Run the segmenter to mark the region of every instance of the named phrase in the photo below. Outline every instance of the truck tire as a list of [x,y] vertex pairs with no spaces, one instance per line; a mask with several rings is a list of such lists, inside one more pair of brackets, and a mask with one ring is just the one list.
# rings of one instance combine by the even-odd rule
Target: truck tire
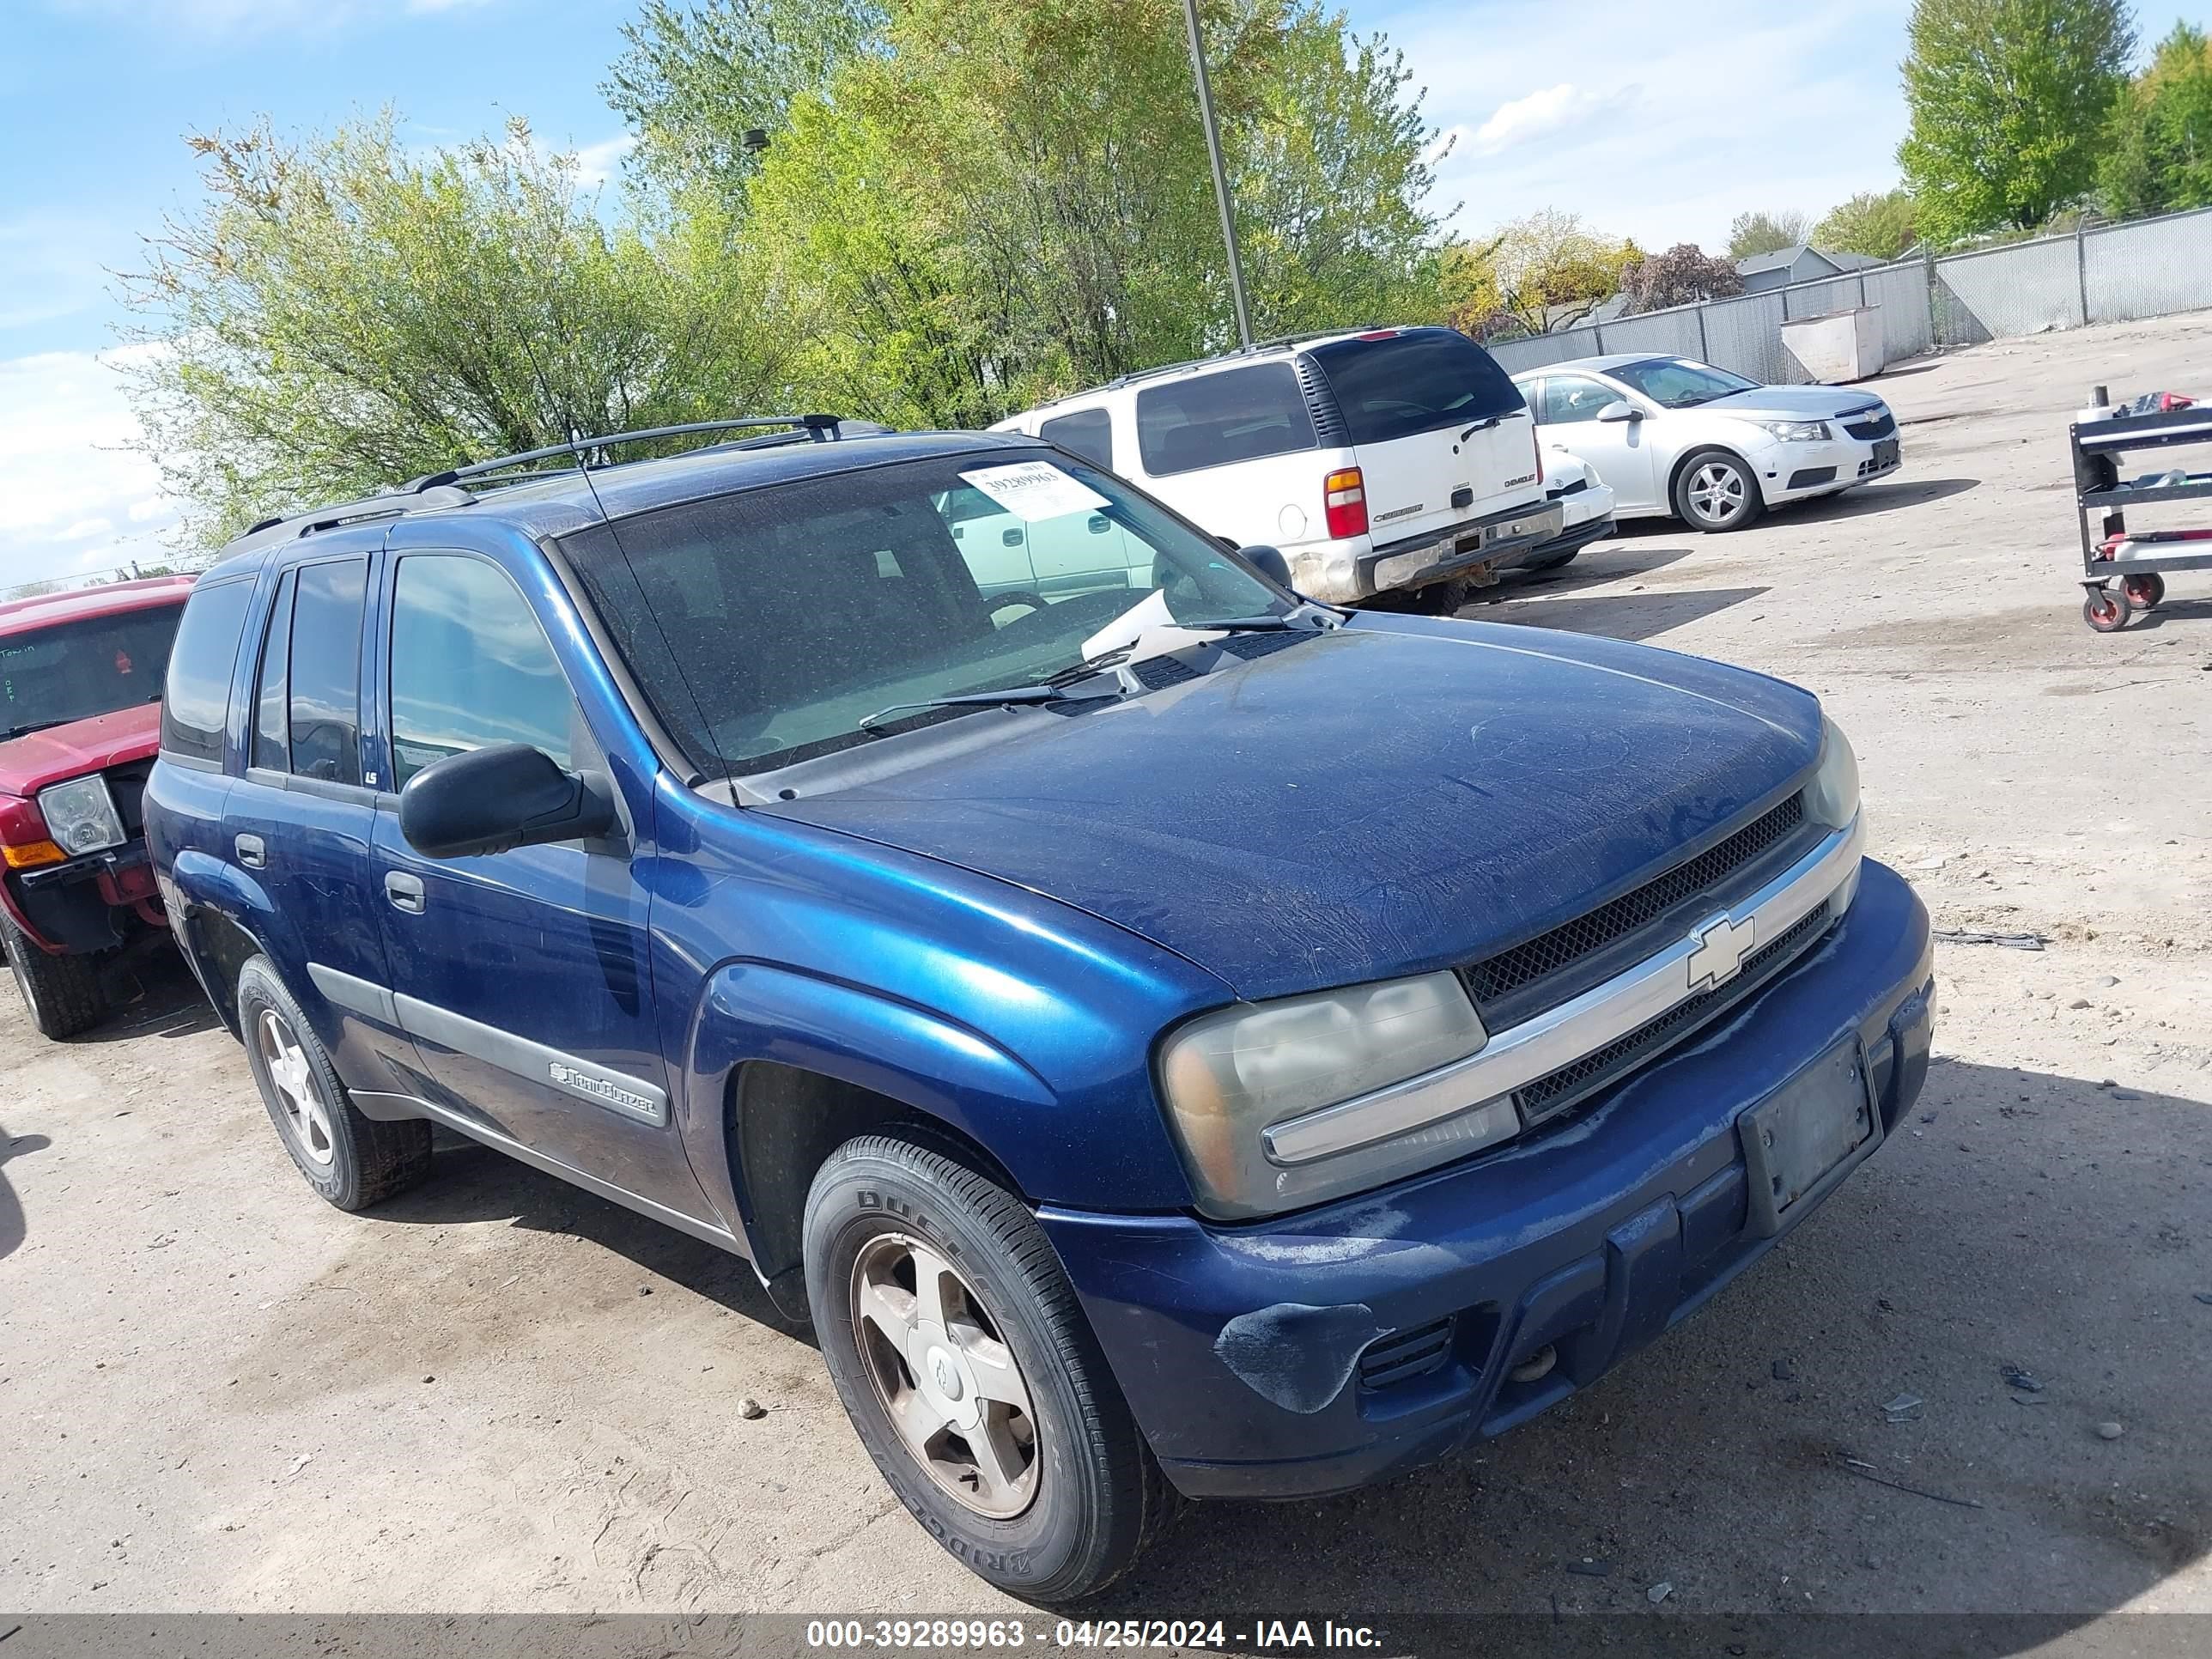
[[429,1173],[432,1127],[425,1121],[380,1121],[366,1117],[354,1106],[327,1054],[265,956],[247,961],[239,977],[235,1002],[250,1067],[281,1142],[310,1186],[331,1204],[348,1212],[365,1209],[416,1184]]
[[16,985],[36,1028],[49,1039],[59,1040],[76,1036],[99,1024],[107,1011],[106,997],[100,981],[97,958],[78,955],[51,956],[30,940],[9,916],[0,913],[0,949],[3,947]]
[[1754,468],[1737,455],[1717,447],[1697,451],[1681,465],[1674,482],[1674,503],[1677,515],[1691,526],[1706,533],[1722,533],[1743,529],[1761,517],[1765,505]]
[[1049,1242],[1021,1200],[931,1140],[927,1130],[859,1137],[833,1152],[814,1177],[804,1218],[805,1278],[815,1330],[838,1394],[860,1438],[890,1488],[947,1551],[992,1584],[1036,1604],[1066,1604],[1099,1593],[1127,1573],[1179,1505],[1131,1415]]

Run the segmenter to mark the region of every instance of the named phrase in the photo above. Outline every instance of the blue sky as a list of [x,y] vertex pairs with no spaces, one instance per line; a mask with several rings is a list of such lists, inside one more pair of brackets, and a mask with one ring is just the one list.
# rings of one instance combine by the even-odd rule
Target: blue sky
[[[595,172],[617,167],[623,131],[598,91],[635,0],[9,0],[0,28],[0,586],[159,556],[176,518],[149,463],[123,448],[136,430],[111,366],[118,319],[107,273],[138,259],[139,237],[197,196],[197,172],[182,136],[269,114],[285,128],[322,128],[391,103],[410,142],[431,144],[483,132],[519,113],[548,145],[580,150]],[[1546,206],[1579,211],[1589,223],[1659,247],[1683,239],[1716,245],[1745,207],[1798,207],[1816,214],[1853,191],[1890,185],[1904,117],[1896,82],[1907,0],[1859,0],[1805,10],[1760,0],[1347,0],[1355,28],[1383,30],[1408,52],[1431,119],[1455,138],[1438,192],[1471,231]],[[2145,32],[2161,33],[2171,20],[2162,9]]]

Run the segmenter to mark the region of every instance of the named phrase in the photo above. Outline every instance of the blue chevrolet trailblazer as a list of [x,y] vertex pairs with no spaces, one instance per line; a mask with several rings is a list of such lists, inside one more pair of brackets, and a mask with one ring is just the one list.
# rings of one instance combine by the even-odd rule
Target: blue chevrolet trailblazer
[[841,1399],[886,1481],[943,1545],[994,1584],[1044,1604],[1092,1594],[1127,1570],[1184,1498],[1307,1497],[1372,1482],[1528,1420],[1680,1321],[1805,1216],[1894,1131],[1926,1074],[1934,991],[1926,914],[1899,876],[1864,857],[1853,750],[1808,692],[1710,661],[1575,635],[1328,608],[1292,592],[1273,549],[1235,552],[1113,476],[1035,439],[889,433],[811,416],[579,441],[254,529],[197,584],[175,643],[145,817],[167,910],[302,1176],[340,1208],[371,1206],[426,1176],[437,1124],[749,1259],[780,1308],[810,1317]]

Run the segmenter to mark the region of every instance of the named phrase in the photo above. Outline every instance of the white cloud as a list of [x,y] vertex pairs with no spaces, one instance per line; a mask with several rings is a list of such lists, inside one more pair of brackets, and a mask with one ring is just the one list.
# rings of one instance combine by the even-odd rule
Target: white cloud
[[1486,155],[1587,123],[1595,117],[1632,101],[1638,88],[1625,88],[1611,94],[1601,94],[1579,88],[1571,82],[1564,82],[1503,104],[1472,134],[1474,154]]
[[636,140],[634,134],[626,131],[616,137],[578,149],[574,153],[580,182],[586,186],[595,187],[607,183],[635,146]]
[[[1474,21],[1460,0],[1397,0],[1358,21],[1387,31],[1426,88],[1425,113],[1458,143],[1439,169],[1438,206],[1458,209],[1455,224],[1468,234],[1547,207],[1578,214],[1586,224],[1660,248],[1684,240],[1715,247],[1725,242],[1729,220],[1747,209],[1799,208],[1816,215],[1857,191],[1886,188],[1896,179],[1894,153],[1905,124],[1897,73],[1909,0],[1864,0],[1858,7],[1778,9],[1763,0],[1694,0],[1660,8],[1642,0],[1581,0],[1566,8],[1538,0],[1492,0]],[[1715,72],[1711,42],[1727,42],[1725,72]]]
[[149,347],[126,347],[106,352],[52,352],[0,362],[0,586],[165,558],[161,538],[173,531],[179,518],[175,505],[162,495],[158,471],[148,457],[125,447],[140,434],[114,365],[142,355]]

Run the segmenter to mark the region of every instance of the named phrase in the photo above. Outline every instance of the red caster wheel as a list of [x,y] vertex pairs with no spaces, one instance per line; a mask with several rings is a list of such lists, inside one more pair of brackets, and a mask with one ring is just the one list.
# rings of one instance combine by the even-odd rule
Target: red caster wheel
[[2084,600],[2083,615],[2089,626],[2100,634],[2115,632],[2124,627],[2131,618],[2133,607],[2124,587],[2115,586],[2092,592]]
[[2165,598],[2165,585],[2161,575],[2155,572],[2127,576],[2123,580],[2122,586],[2128,599],[2136,609],[2148,611],[2159,605]]

